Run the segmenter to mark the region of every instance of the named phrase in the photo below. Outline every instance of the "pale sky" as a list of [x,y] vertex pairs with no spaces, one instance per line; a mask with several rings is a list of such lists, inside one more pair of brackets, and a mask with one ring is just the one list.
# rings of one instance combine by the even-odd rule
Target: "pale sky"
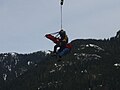
[[[51,41],[50,41],[44,37],[45,34],[55,32],[60,30],[60,0],[0,0],[0,53],[6,52],[29,53],[38,51],[43,50],[41,51],[52,50],[54,45]],[[100,39],[109,38],[115,35],[118,30],[120,30],[120,0],[65,0],[63,7],[63,27],[66,31],[69,37],[69,41],[76,39],[90,39],[88,38],[96,39]]]

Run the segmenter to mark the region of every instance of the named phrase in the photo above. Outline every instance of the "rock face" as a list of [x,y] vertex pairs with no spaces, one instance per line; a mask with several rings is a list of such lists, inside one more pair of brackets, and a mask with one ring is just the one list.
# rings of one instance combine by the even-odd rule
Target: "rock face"
[[0,76],[1,74],[0,83],[0,89],[3,90],[120,90],[120,76],[119,78],[120,72],[120,44],[118,41],[119,32],[114,38],[101,40],[89,39],[83,40],[85,39],[77,39],[72,41],[71,43],[73,47],[70,53],[62,58],[62,61],[58,62],[56,57],[51,57],[51,55],[44,52],[38,52],[24,55],[24,54],[11,53],[7,54],[1,54],[0,57],[0,70],[1,68]]

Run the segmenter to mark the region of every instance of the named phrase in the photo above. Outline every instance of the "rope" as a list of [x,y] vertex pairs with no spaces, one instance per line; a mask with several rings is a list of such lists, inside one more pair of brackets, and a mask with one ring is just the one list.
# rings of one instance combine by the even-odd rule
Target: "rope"
[[63,25],[62,27],[63,22],[62,17],[63,19],[62,12],[62,8],[64,1],[65,0],[61,0],[60,4],[61,6],[61,31],[62,29]]
[[62,17],[62,4],[61,7],[61,31],[62,29],[62,22],[63,24]]
[[58,34],[60,32],[55,32],[53,33],[49,33],[52,35]]

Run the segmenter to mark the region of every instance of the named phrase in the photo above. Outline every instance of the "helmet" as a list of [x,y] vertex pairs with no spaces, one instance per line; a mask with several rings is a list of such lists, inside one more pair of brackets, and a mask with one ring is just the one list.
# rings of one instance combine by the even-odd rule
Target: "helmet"
[[59,32],[60,36],[65,36],[66,34],[67,33],[63,30],[60,30]]

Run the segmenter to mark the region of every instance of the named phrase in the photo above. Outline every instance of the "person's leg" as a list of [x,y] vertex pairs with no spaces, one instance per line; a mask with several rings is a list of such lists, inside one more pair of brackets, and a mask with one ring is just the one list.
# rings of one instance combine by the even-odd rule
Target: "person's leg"
[[70,49],[66,48],[64,49],[56,55],[58,55],[58,61],[57,59],[58,62],[62,60],[62,57],[70,52]]
[[66,48],[64,49],[60,52],[58,53],[59,57],[61,57],[65,55],[70,52],[70,49]]
[[53,53],[56,53],[57,52],[57,48],[60,47],[60,46],[56,44],[54,47],[54,49]]

